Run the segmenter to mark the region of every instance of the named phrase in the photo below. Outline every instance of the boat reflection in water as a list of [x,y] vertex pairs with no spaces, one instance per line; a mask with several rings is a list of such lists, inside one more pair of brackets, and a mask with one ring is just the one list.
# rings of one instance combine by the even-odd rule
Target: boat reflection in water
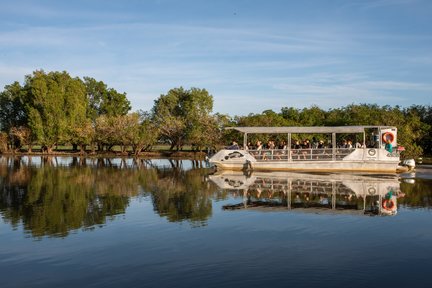
[[223,210],[248,209],[266,211],[285,210],[318,213],[366,215],[397,215],[397,198],[405,196],[400,189],[400,183],[396,175],[378,175],[329,174],[322,174],[279,172],[263,172],[248,174],[231,171],[224,171],[209,176],[212,181],[221,188],[236,193],[240,192],[243,196],[243,202],[223,206]]

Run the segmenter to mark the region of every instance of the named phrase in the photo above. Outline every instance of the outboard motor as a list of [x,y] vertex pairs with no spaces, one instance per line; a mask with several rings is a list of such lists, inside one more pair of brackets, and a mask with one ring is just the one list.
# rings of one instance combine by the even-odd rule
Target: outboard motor
[[406,166],[410,168],[410,170],[413,170],[415,167],[415,160],[413,159],[407,159],[403,161],[402,164],[404,166]]

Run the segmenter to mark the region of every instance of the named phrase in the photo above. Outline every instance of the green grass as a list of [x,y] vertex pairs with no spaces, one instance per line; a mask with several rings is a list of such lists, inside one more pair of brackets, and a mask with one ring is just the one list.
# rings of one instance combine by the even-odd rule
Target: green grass
[[[72,145],[56,145],[58,146],[54,146],[53,150],[55,151],[68,152],[75,152]],[[151,151],[169,151],[170,145],[166,145],[160,144],[161,145],[157,145],[153,146]],[[41,145],[33,145],[32,148],[32,152],[36,152],[41,150]],[[112,147],[112,151],[115,152],[121,152],[121,148],[120,145],[116,145]],[[191,146],[189,145],[185,145],[181,151],[188,152],[192,151]],[[125,150],[127,152],[132,152],[132,148],[131,146],[127,146]],[[89,145],[85,147],[87,152],[91,150],[91,146]],[[27,151],[28,151],[28,146],[24,146],[23,145],[22,150]],[[96,152],[98,152],[97,148],[96,147]]]

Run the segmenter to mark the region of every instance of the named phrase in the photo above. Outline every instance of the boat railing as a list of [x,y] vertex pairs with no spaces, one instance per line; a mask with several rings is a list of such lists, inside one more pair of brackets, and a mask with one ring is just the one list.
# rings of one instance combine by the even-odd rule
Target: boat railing
[[251,150],[247,151],[254,156],[257,161],[279,161],[283,160],[290,161],[322,161],[337,160],[341,160],[345,157],[353,152],[356,148],[338,148],[334,149],[330,148],[309,148],[305,149],[273,149]]
[[289,190],[296,193],[326,194],[330,194],[334,191],[337,191],[338,194],[350,194],[355,193],[344,185],[334,185],[331,181],[323,182],[325,181],[302,180],[295,180],[273,181],[267,181],[264,179],[258,179],[251,185],[249,187],[250,190],[263,189],[268,189],[278,191],[285,191]]

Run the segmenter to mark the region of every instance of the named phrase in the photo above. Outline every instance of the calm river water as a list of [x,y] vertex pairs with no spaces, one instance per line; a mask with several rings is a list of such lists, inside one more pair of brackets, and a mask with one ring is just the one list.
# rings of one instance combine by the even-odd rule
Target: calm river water
[[0,287],[275,287],[430,287],[432,256],[432,167],[419,166],[414,174],[391,175],[276,173],[215,173],[202,162],[183,160],[84,159],[68,157],[43,158],[39,157],[2,158],[0,162]]

